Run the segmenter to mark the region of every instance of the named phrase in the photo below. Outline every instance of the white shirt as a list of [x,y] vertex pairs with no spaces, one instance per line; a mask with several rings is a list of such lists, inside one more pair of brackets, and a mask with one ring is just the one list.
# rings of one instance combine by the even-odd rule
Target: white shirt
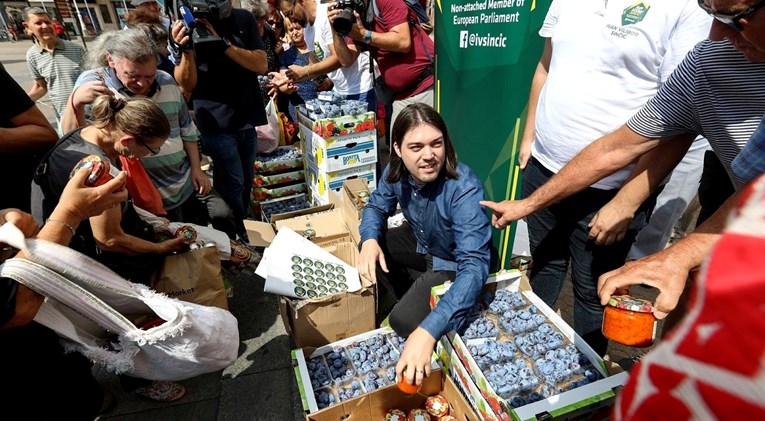
[[[353,64],[344,68],[342,67],[329,73],[328,76],[334,83],[334,90],[344,96],[364,93],[373,89],[373,79],[369,71],[369,52],[362,52]],[[317,0],[317,13],[314,25],[316,32],[316,37],[312,36],[310,45],[313,45],[315,55],[320,61],[332,54],[329,48],[333,43],[333,35],[331,26],[327,15],[329,4],[321,4]],[[306,35],[306,41],[308,44],[309,40]]]
[[[535,120],[535,141],[532,148],[532,156],[548,169],[556,173],[587,145],[620,127],[648,101],[690,50],[708,35],[711,19],[697,4],[697,0],[669,0],[650,2],[637,2],[630,0],[557,0],[552,2],[543,26],[539,33],[543,37],[551,37],[553,52],[547,79],[541,91]],[[628,166],[618,172],[595,183],[592,187],[604,189],[619,189],[634,167]]]

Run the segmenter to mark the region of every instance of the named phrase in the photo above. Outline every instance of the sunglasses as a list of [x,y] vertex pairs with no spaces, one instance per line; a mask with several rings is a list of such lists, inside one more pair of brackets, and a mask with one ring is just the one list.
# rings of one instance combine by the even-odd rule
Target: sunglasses
[[738,13],[726,13],[715,11],[709,4],[709,0],[698,0],[699,6],[710,15],[719,21],[738,31],[743,30],[739,22],[742,19],[753,13],[764,6],[765,6],[765,0],[760,0],[748,8]]
[[159,154],[160,150],[159,149],[155,149],[151,147],[142,140],[137,138],[136,137],[136,141],[146,149],[149,151],[151,156],[155,156]]
[[273,27],[275,28],[282,29],[284,28],[284,25],[282,21],[280,21],[268,20],[267,23]]

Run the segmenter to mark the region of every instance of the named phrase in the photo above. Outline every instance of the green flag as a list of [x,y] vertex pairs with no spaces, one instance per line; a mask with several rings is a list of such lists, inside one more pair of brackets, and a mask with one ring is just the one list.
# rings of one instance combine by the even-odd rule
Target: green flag
[[[544,46],[544,39],[537,35],[552,0],[472,0],[447,2],[436,0],[435,25],[437,81],[436,86],[436,106],[446,121],[460,161],[471,167],[484,184],[486,199],[496,201],[518,197],[520,192],[520,171],[517,165],[517,157],[527,109],[528,97],[532,78]],[[504,230],[494,232],[494,243],[499,253],[499,268],[507,268],[512,252],[515,223]]]

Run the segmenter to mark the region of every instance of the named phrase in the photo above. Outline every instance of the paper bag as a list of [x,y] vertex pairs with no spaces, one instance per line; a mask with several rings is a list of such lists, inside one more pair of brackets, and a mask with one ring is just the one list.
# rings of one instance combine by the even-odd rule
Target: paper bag
[[204,247],[178,254],[166,256],[165,260],[160,270],[154,275],[151,285],[155,291],[162,292],[173,298],[202,305],[213,306],[228,310],[228,300],[223,280],[218,252],[215,247]]

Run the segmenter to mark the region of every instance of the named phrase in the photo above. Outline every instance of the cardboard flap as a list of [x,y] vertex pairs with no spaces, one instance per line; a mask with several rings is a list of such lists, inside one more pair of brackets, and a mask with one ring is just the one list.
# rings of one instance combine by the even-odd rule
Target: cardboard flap
[[275,232],[270,223],[250,220],[245,219],[243,222],[248,235],[250,244],[259,247],[266,247],[271,244],[275,236]]
[[347,229],[343,223],[342,215],[339,209],[330,209],[324,211],[295,216],[285,219],[276,220],[275,225],[277,232],[285,226],[302,235],[306,230],[311,229],[315,231],[315,235],[312,239],[316,244],[324,240],[348,238],[349,234]]
[[271,222],[275,223],[279,221],[296,217],[306,215],[322,212],[330,210],[334,208],[334,204],[328,204],[314,207],[279,214],[275,214],[271,216]]

